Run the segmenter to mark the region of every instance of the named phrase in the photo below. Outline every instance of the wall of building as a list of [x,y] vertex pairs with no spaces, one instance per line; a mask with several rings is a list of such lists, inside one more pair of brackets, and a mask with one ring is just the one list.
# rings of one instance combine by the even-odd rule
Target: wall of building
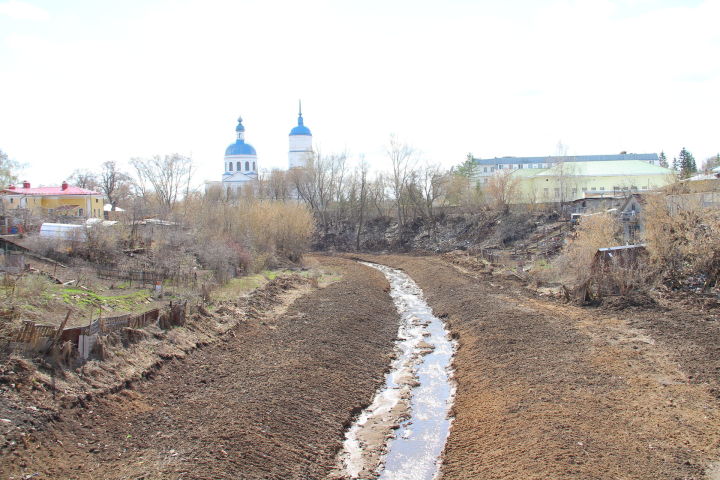
[[69,205],[76,205],[79,207],[68,211],[66,215],[75,216],[103,218],[104,199],[102,195],[34,196],[24,195],[3,195],[2,201],[5,208],[9,209],[24,208],[30,210],[31,214],[36,215],[47,215],[52,209],[53,211],[62,206]]
[[[225,156],[225,163],[224,167],[226,172],[235,172],[239,171],[243,173],[250,172],[257,172],[257,157],[253,155],[234,155],[230,156]],[[240,162],[241,170],[237,170],[237,163]],[[232,164],[232,169],[231,169],[229,164]],[[246,169],[246,163],[249,168]]]
[[606,195],[620,194],[624,191],[645,191],[660,188],[672,182],[672,178],[665,175],[620,175],[563,177],[542,175],[540,176],[518,176],[517,195],[516,203],[520,203],[572,201],[590,195]]
[[305,166],[309,156],[312,152],[312,136],[308,135],[291,135],[289,138],[289,168],[301,167]]

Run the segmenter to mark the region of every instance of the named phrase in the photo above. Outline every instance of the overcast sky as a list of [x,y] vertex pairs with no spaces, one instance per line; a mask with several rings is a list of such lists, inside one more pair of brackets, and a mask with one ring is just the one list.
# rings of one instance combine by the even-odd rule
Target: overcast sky
[[572,154],[644,153],[666,151],[671,159],[685,145],[699,161],[720,151],[720,0],[497,0],[357,0],[256,1],[252,0],[0,0],[0,149],[27,166],[21,175],[35,184],[57,185],[76,168],[95,168],[108,159],[126,162],[130,157],[176,152],[191,155],[199,167],[198,181],[221,179],[224,149],[234,140],[237,116],[243,115],[247,141],[257,149],[260,168],[287,167],[288,133],[297,121],[297,99],[302,98],[305,121],[323,153],[346,151],[355,159],[362,155],[382,169],[383,148],[392,132],[417,149],[424,160],[449,166],[461,162],[469,151],[480,157],[554,154],[560,140]]

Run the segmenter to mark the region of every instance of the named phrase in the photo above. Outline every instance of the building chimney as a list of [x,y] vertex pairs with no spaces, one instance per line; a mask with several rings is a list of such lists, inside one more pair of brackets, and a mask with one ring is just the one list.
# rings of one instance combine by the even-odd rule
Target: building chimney
[[62,191],[63,190],[67,190],[68,186],[68,183],[65,181],[64,180],[61,186]]
[[24,180],[23,183],[23,188],[28,189],[30,188],[31,184],[26,180]]

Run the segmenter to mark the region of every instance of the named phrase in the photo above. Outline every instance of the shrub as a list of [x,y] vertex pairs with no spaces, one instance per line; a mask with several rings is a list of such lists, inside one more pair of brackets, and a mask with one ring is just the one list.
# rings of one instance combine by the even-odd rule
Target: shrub
[[644,209],[645,227],[644,236],[650,257],[650,261],[657,274],[672,286],[679,286],[686,277],[700,275],[706,288],[716,285],[720,277],[720,211],[716,208],[703,208],[701,196],[696,194],[684,195],[669,195],[660,194],[648,197]]
[[590,279],[593,260],[599,248],[615,246],[619,243],[620,226],[616,217],[610,214],[603,213],[583,217],[574,235],[553,263],[551,268],[543,271],[543,279],[550,279],[571,285],[579,285]]

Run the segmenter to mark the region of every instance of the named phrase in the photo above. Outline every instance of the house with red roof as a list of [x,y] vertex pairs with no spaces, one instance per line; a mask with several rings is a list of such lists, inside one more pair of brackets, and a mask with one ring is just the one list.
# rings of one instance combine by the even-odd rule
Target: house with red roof
[[23,181],[22,186],[10,185],[5,188],[0,188],[0,210],[27,209],[32,215],[56,215],[73,216],[87,218],[103,218],[104,197],[101,193],[69,185],[66,181],[59,186],[47,187],[32,187],[29,181]]

